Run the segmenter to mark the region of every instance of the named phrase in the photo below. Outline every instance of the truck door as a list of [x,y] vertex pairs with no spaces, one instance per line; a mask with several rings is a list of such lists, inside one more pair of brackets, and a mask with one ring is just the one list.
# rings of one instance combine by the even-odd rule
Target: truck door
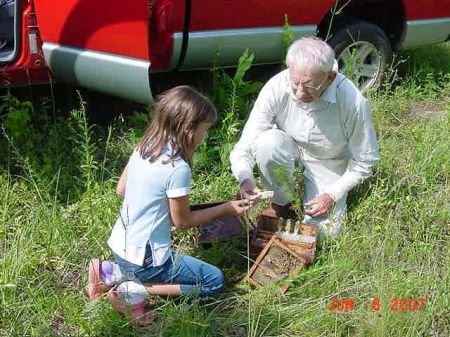
[[43,82],[47,82],[49,78],[42,53],[40,49],[40,41],[36,23],[33,5],[32,1],[22,0],[0,0],[0,87],[7,87],[18,86]]
[[[242,1],[236,0],[192,0],[188,47],[186,51],[186,55],[181,68],[186,69],[212,67],[214,60],[223,66],[231,66],[236,64],[246,47],[255,54],[254,64],[283,63],[285,44],[283,40],[285,14],[289,21],[291,31],[296,39],[298,37],[315,35],[317,26],[334,2],[334,0],[322,0],[318,1],[304,0],[285,0],[281,1],[251,0]],[[175,33],[175,50],[180,43],[181,35]]]
[[[21,13],[18,9],[19,4],[13,0],[0,0],[0,62],[3,64],[7,64],[12,62],[17,56],[19,49],[17,44],[19,32],[19,20],[16,20],[16,12]],[[17,14],[17,18],[21,17]]]
[[113,0],[66,0],[62,1],[46,0],[34,0],[39,28],[43,42],[43,50],[47,64],[56,78],[65,81],[95,90],[143,103],[148,103],[152,101],[149,80],[149,70],[151,66],[150,41],[150,19],[152,12],[151,3],[147,0],[129,0],[125,1]]

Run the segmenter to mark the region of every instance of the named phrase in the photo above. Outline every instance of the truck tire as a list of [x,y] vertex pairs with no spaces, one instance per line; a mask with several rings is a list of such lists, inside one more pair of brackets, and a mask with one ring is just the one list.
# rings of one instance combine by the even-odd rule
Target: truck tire
[[326,42],[334,49],[339,67],[339,71],[352,80],[359,89],[363,92],[370,88],[376,88],[381,84],[384,75],[392,59],[392,49],[389,40],[383,30],[375,24],[365,21],[358,21],[339,28]]

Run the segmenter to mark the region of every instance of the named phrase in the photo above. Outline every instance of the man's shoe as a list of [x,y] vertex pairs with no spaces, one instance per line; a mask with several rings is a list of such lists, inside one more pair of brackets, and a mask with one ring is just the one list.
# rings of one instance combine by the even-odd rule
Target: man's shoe
[[282,206],[272,202],[270,207],[262,212],[261,215],[277,219],[281,217],[284,219],[293,219],[297,218],[296,212],[294,211],[292,203],[288,203],[288,204]]
[[280,216],[283,220],[290,219],[296,219],[297,216],[293,208],[292,203],[287,203],[289,204],[283,206],[276,204],[272,202],[270,207],[262,212],[258,220],[258,228],[269,231],[274,232],[278,231],[278,224]]

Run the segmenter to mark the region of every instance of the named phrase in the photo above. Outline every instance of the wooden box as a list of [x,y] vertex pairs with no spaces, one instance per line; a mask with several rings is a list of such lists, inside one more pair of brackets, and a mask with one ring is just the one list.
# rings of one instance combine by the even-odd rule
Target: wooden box
[[[244,223],[242,219],[237,217],[231,216],[222,216],[210,222],[203,224],[198,227],[199,231],[198,239],[200,243],[211,243],[215,241],[224,241],[242,237],[245,236]],[[217,206],[224,202],[217,202],[213,203],[195,204],[190,207],[191,211],[199,210]]]
[[274,234],[259,255],[257,259],[249,271],[246,277],[246,281],[255,286],[260,287],[268,284],[277,282],[287,277],[296,273],[307,264],[307,260],[286,245]]
[[285,231],[281,231],[273,232],[258,228],[254,230],[251,243],[252,247],[253,256],[257,255],[256,260],[246,277],[246,281],[257,287],[276,282],[296,273],[302,268],[314,262],[317,241],[319,234],[319,230],[317,226],[308,224],[301,224],[298,234]]
[[[307,259],[308,263],[312,263],[314,259],[314,253],[316,248],[316,244],[319,234],[319,230],[317,226],[304,223],[300,225],[300,229],[299,233],[303,237],[314,237],[314,240],[301,241],[297,240],[291,240],[295,242],[292,242],[288,239],[282,240],[286,245]],[[271,238],[273,234],[278,233],[279,237],[282,238],[278,232],[262,229],[258,226],[252,233],[251,244],[251,252],[253,257],[256,258]]]

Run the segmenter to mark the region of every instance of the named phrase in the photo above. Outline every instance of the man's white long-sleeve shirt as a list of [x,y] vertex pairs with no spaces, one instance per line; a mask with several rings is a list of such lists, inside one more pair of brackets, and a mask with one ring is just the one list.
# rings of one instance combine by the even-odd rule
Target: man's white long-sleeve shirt
[[305,160],[326,160],[327,168],[341,176],[335,183],[328,187],[326,193],[330,194],[336,201],[342,197],[365,178],[372,175],[372,167],[379,161],[379,153],[377,140],[371,120],[371,108],[369,103],[351,81],[341,74],[337,74],[336,78],[319,98],[310,103],[303,103],[296,98],[292,90],[288,69],[284,70],[270,79],[262,89],[251,112],[240,139],[230,154],[231,167],[234,175],[241,183],[245,178],[253,179],[253,168],[256,162],[252,153],[253,144],[261,133],[271,128],[276,127],[291,136],[298,146]]

